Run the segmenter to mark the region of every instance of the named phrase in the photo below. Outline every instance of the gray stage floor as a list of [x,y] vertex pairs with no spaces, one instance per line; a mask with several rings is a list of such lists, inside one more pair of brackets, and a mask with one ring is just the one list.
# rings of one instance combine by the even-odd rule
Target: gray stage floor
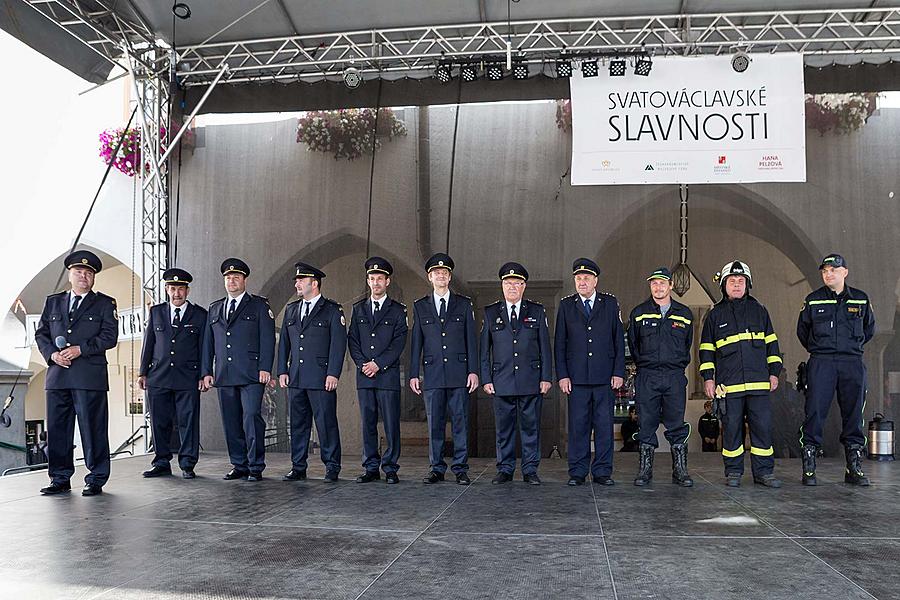
[[[565,461],[548,459],[542,464],[543,487],[526,486],[520,481],[492,487],[493,466],[490,460],[473,460],[473,486],[461,487],[449,482],[427,487],[419,482],[428,467],[423,459],[405,459],[398,486],[353,483],[358,468],[347,465],[337,486],[322,482],[284,483],[279,479],[290,463],[286,455],[269,455],[268,479],[258,483],[221,481],[227,463],[222,455],[203,454],[193,482],[176,477],[147,480],[139,476],[149,461],[144,457],[114,461],[112,478],[101,497],[82,498],[77,487],[69,497],[39,497],[47,475],[40,473],[0,478],[0,523],[4,557],[0,564],[0,598],[208,599],[212,598],[397,599],[618,598],[813,599],[900,598],[900,468],[891,463],[865,463],[874,486],[860,490],[842,484],[842,464],[833,458],[821,464],[818,488],[801,487],[798,460],[778,460],[777,471],[787,483],[780,491],[753,487],[747,474],[742,489],[725,489],[718,455],[690,455],[696,487],[682,490],[668,482],[668,455],[657,456],[657,481],[646,490],[632,486],[636,455],[616,454],[616,487],[567,487]],[[319,479],[324,471],[317,464],[309,473]]]

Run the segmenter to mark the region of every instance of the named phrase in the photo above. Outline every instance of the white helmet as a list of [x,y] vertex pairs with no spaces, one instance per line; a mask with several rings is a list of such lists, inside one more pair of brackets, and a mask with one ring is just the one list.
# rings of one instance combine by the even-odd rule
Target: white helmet
[[722,286],[723,286],[727,277],[731,275],[743,275],[747,280],[747,285],[748,289],[752,287],[752,276],[749,266],[745,263],[738,260],[727,262],[716,275],[714,281]]

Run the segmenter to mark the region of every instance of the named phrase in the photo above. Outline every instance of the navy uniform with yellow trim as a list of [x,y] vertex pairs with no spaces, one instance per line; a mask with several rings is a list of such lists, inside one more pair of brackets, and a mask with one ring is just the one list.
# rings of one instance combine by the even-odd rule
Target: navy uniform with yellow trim
[[[361,483],[380,479],[379,468],[384,471],[388,483],[396,483],[398,479],[400,448],[400,374],[399,363],[408,333],[407,310],[405,305],[388,297],[386,292],[393,269],[388,261],[379,257],[370,257],[365,264],[368,284],[372,289],[372,295],[354,304],[348,334],[349,353],[357,368],[356,374],[362,426],[363,448],[362,464],[366,472],[356,479]],[[377,426],[379,415],[383,423],[386,442],[385,453],[379,454],[378,431]],[[383,275],[384,279],[372,276]]]
[[48,474],[51,480],[50,486],[41,490],[46,496],[70,491],[70,479],[74,473],[73,450],[74,425],[77,417],[86,465],[89,471],[85,478],[85,487],[82,493],[89,496],[100,493],[110,474],[108,427],[108,377],[106,351],[116,346],[118,337],[118,318],[115,298],[93,291],[94,275],[102,270],[101,260],[91,251],[79,250],[66,257],[64,263],[69,272],[70,291],[54,294],[47,297],[35,335],[36,346],[48,364],[45,382],[47,409]]
[[540,440],[542,395],[550,388],[552,360],[546,312],[542,304],[524,299],[521,295],[529,273],[520,263],[511,262],[503,265],[498,275],[503,285],[520,283],[517,302],[510,302],[504,286],[504,300],[485,306],[480,348],[481,358],[481,381],[486,390],[492,390],[495,417],[497,457],[496,462],[498,472],[492,483],[505,483],[511,480],[516,464],[515,445],[517,419],[519,424],[521,443],[521,469],[525,482],[540,484],[537,472],[540,464],[541,450]]
[[279,376],[288,376],[288,393],[290,405],[290,418],[292,471],[282,479],[291,480],[305,479],[312,422],[315,418],[320,447],[320,457],[326,468],[325,481],[337,482],[342,456],[337,411],[336,381],[341,375],[347,343],[343,306],[320,294],[320,285],[326,274],[317,268],[299,261],[295,266],[295,282],[301,298],[287,305],[279,339],[277,369]]
[[[769,395],[782,368],[782,363],[777,340],[768,312],[749,292],[752,285],[751,269],[744,263],[736,260],[726,264],[717,276],[724,296],[706,316],[701,335],[699,370],[706,383],[707,395],[719,397],[723,429],[723,457],[728,486],[739,487],[744,468],[744,423],[745,415],[750,428],[751,448],[751,463],[754,481],[768,487],[780,487],[781,482],[773,476],[774,464],[771,429],[771,403]],[[746,281],[746,288],[740,297],[732,300],[725,291],[731,276],[739,276]],[[715,394],[709,394],[711,386],[715,388]]]
[[[422,378],[421,392],[423,393],[429,425],[429,456],[431,473],[438,474],[432,479],[441,480],[448,467],[443,457],[446,424],[448,413],[451,421],[454,454],[451,468],[459,483],[466,484],[468,477],[460,478],[469,471],[467,446],[468,426],[469,378],[474,375],[472,385],[476,387],[479,364],[473,308],[471,299],[446,289],[446,297],[440,297],[435,290],[413,303],[414,323],[412,327],[409,376],[411,380]],[[437,253],[425,263],[426,274],[443,268],[446,272],[436,271],[444,276],[446,284],[455,265],[449,254]],[[430,475],[425,481],[432,483]]]
[[273,366],[275,350],[274,317],[266,298],[245,292],[244,282],[251,269],[240,259],[230,258],[222,263],[221,270],[227,286],[232,285],[231,274],[243,275],[238,288],[210,304],[202,353],[202,375],[213,379],[213,385],[217,388],[228,452],[233,469],[225,478],[230,479],[248,478],[255,481],[261,479],[265,464],[265,423],[261,413],[263,395]]
[[691,309],[671,298],[671,273],[667,267],[660,267],[652,272],[646,280],[650,283],[651,297],[631,311],[629,318],[628,341],[632,357],[636,363],[635,394],[640,425],[639,440],[639,472],[634,485],[646,485],[652,478],[653,457],[658,444],[657,431],[661,420],[665,427],[665,436],[671,447],[673,466],[673,482],[687,488],[694,484],[687,472],[687,444],[691,426],[684,421],[687,381],[684,370],[690,362],[693,339],[693,315]]
[[845,446],[848,467],[844,478],[848,483],[868,485],[868,480],[861,471],[860,462],[866,439],[863,429],[863,414],[866,386],[866,368],[862,359],[864,345],[873,338],[875,325],[874,312],[866,292],[843,284],[847,273],[847,263],[840,254],[830,254],[824,258],[819,268],[826,284],[807,296],[798,318],[797,337],[810,354],[807,366],[807,383],[805,417],[801,439],[804,463],[803,484],[816,485],[815,458],[822,441],[823,428],[835,391],[842,419],[841,443]]
[[171,473],[170,461],[173,455],[170,444],[174,426],[178,426],[180,445],[178,452],[178,462],[185,478],[191,478],[199,456],[199,435],[201,375],[200,371],[201,353],[206,328],[207,310],[187,301],[187,292],[193,276],[183,269],[171,268],[163,272],[163,280],[171,300],[151,307],[145,329],[140,368],[140,382],[147,392],[154,449],[154,457],[151,470],[144,473],[145,478]]
[[[613,418],[614,414],[613,377],[625,378],[625,340],[618,301],[614,295],[596,291],[596,283],[601,271],[595,262],[586,258],[580,258],[573,262],[573,275],[576,279],[576,289],[582,284],[583,289],[562,299],[557,312],[554,345],[557,378],[562,382],[567,379],[572,382],[568,395],[568,469],[571,485],[579,485],[584,482],[589,470],[596,484],[612,485],[614,446]],[[577,278],[581,274],[592,276],[587,278],[594,285],[586,284]],[[592,431],[594,444],[594,457],[591,461]]]

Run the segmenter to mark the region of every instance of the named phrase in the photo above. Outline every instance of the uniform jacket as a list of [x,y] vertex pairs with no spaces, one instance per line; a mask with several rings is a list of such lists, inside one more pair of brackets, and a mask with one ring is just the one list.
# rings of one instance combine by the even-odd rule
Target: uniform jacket
[[414,303],[414,323],[412,328],[409,377],[414,378],[423,377],[423,389],[430,389],[466,387],[469,373],[478,374],[479,365],[473,308],[471,298],[450,292],[445,321],[441,322],[434,301],[434,295],[430,293]]
[[493,383],[496,396],[507,396],[535,395],[540,393],[540,381],[552,381],[551,351],[546,313],[542,304],[523,299],[518,319],[519,325],[514,329],[510,324],[505,301],[499,301],[485,307],[481,339],[481,384]]
[[577,293],[562,299],[557,314],[554,347],[557,379],[570,378],[575,385],[609,385],[612,376],[625,377],[625,340],[618,302],[614,295],[597,292],[589,318],[585,313],[583,302]]
[[147,387],[176,390],[196,390],[201,377],[200,372],[201,354],[207,319],[207,309],[189,302],[184,305],[179,327],[174,327],[171,322],[170,304],[166,302],[151,307],[149,321],[145,327],[140,369],[140,376],[147,376]]
[[628,341],[632,357],[639,369],[670,370],[684,370],[690,362],[693,338],[693,315],[689,308],[673,299],[664,320],[659,307],[652,297],[633,309],[629,318]]
[[[370,298],[368,297],[354,304],[348,334],[348,346],[350,355],[357,368],[357,389],[373,389],[400,390],[399,361],[406,342],[408,332],[407,309],[405,305],[388,297],[381,306],[377,323],[373,323]],[[364,375],[361,370],[363,364],[373,360],[379,367],[379,371],[371,378]]]
[[340,377],[347,345],[347,337],[343,307],[333,300],[321,297],[301,325],[302,307],[302,300],[289,303],[286,308],[278,346],[277,371],[279,375],[288,374],[290,388],[324,390],[326,376]]
[[213,375],[216,387],[245,385],[259,382],[259,371],[272,371],[275,351],[274,318],[266,298],[246,293],[229,321],[224,317],[223,308],[226,298],[219,299],[210,305],[203,342],[201,376]]
[[[102,293],[91,291],[87,293],[70,321],[69,316],[69,291],[51,295],[47,297],[35,335],[35,341],[48,366],[45,382],[45,390],[77,389],[102,391],[109,390],[106,351],[116,346],[118,339],[118,318],[115,299]],[[58,350],[56,338],[64,337],[68,346],[80,346],[81,355],[73,361],[69,368],[64,368],[51,361],[51,355]]]
[[808,295],[798,318],[797,335],[804,348],[812,355],[831,355],[862,356],[863,346],[873,337],[875,325],[874,312],[867,296],[863,291],[847,286],[842,294],[838,295],[824,285]]

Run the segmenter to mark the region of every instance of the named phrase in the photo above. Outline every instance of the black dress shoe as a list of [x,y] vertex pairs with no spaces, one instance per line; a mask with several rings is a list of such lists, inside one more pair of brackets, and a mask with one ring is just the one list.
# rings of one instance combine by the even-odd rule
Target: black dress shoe
[[53,482],[48,486],[41,489],[40,492],[43,495],[55,495],[59,494],[68,493],[71,491],[71,487],[69,483],[59,483]]
[[339,476],[339,472],[335,470],[327,470],[324,477],[324,481],[333,483],[338,481]]
[[223,477],[224,480],[229,480],[246,479],[248,475],[248,472],[235,469],[233,469],[225,475]]
[[541,485],[541,481],[537,473],[529,474],[523,475],[523,480],[526,484],[533,485]]
[[573,476],[568,479],[567,485],[572,486],[579,486],[584,485],[585,481],[585,477]]
[[247,481],[252,482],[258,482],[262,480],[263,478],[262,472],[251,472],[247,477]]
[[282,477],[282,481],[302,481],[307,479],[307,474],[306,470],[298,470],[292,469],[291,471]]
[[423,478],[423,483],[428,484],[434,484],[445,480],[445,475],[442,473],[434,471],[431,471],[427,476]]
[[87,484],[82,491],[82,496],[93,496],[102,494],[102,487],[94,484]]
[[182,472],[182,477],[185,479],[195,479],[196,475],[193,469],[183,469]]
[[470,485],[471,481],[469,477],[464,471],[460,473],[456,474],[456,483],[459,485]]
[[164,467],[160,466],[153,466],[151,469],[143,472],[142,476],[146,478],[151,478],[163,476],[168,476],[172,474],[171,468]]
[[380,479],[380,473],[377,471],[366,471],[365,473],[357,477],[356,480],[357,483],[368,483]]
[[395,472],[386,473],[385,479],[387,484],[395,484],[399,483],[399,475]]
[[609,476],[593,476],[593,482],[598,485],[611,486],[615,484],[614,480]]
[[492,484],[503,484],[512,481],[512,474],[501,471],[492,479]]

